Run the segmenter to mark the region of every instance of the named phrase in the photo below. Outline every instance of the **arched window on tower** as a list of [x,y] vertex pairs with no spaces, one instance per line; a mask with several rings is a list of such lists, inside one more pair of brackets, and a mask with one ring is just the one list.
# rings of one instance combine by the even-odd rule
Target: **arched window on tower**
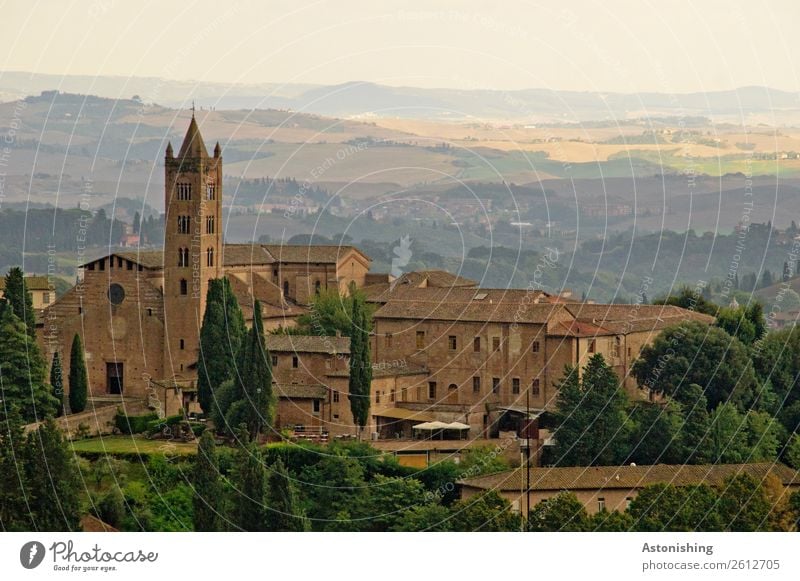
[[207,250],[207,266],[212,267],[214,266],[214,250],[211,246]]
[[178,252],[178,266],[181,267],[187,266],[184,262],[184,256],[185,258],[184,249],[179,247]]
[[215,230],[215,221],[214,216],[207,216],[206,219],[206,233],[209,234],[213,234]]
[[188,284],[186,279],[181,279],[180,282],[180,294],[183,295],[187,295],[188,293]]
[[189,234],[191,226],[191,220],[190,216],[181,215],[183,216],[178,216],[178,233],[183,234]]
[[215,200],[216,194],[216,185],[213,183],[208,183],[206,187],[207,200]]
[[191,200],[191,183],[177,183],[176,186],[177,190],[177,194],[178,200],[183,201],[187,201]]

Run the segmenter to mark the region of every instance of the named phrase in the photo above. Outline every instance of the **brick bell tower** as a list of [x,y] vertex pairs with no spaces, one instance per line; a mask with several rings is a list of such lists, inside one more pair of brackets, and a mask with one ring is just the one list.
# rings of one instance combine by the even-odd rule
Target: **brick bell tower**
[[171,143],[167,146],[165,158],[165,206],[164,277],[165,355],[164,364],[165,376],[177,379],[196,379],[199,348],[199,333],[204,313],[209,280],[220,277],[222,270],[222,160],[219,142],[215,147],[213,157],[209,156],[195,118],[193,109],[190,124],[177,156],[174,155]]

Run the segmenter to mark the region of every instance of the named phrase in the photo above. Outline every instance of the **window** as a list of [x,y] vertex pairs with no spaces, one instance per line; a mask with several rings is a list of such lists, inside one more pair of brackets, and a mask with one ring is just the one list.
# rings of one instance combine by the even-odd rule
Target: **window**
[[627,355],[629,359],[632,355],[632,349],[633,348],[629,347],[627,349]]
[[191,217],[189,216],[182,215],[177,217],[178,225],[178,234],[190,234],[190,229]]
[[538,341],[533,341],[532,346],[532,352],[535,353],[539,353],[540,351],[540,342]]
[[152,316],[152,308],[148,308],[147,311],[148,316]]
[[516,394],[515,395],[520,393],[520,379],[515,377],[516,378],[512,378],[512,394]]
[[206,194],[207,200],[215,200],[216,189],[216,185],[212,183],[208,183],[206,187]]
[[589,353],[595,353],[596,347],[596,342],[593,338],[589,343],[588,350]]
[[598,511],[601,512],[606,510],[606,506],[604,497],[599,497],[598,500]]
[[186,279],[181,279],[180,282],[180,294],[183,295],[187,295],[188,293],[188,284]]
[[278,366],[278,356],[273,354],[271,357],[272,366],[274,367]]
[[[117,257],[117,264],[118,268],[122,268],[123,264],[123,260],[122,257]],[[113,262],[113,257],[112,260]]]
[[457,338],[458,337],[450,335],[452,336],[448,336],[448,346],[450,350],[456,350],[457,348]]
[[320,399],[313,399],[312,402],[312,409],[313,413],[317,414],[320,413],[321,406]]
[[481,389],[481,378],[478,376],[474,376],[472,379],[472,385],[473,393],[480,393]]
[[417,331],[416,334],[416,348],[419,349],[423,349],[425,346],[425,332],[423,331]]
[[299,366],[299,359],[297,356],[293,356],[292,359],[292,367],[294,368],[298,368]]
[[127,261],[126,262],[126,266],[127,270],[133,270],[133,262],[129,260]]
[[176,187],[177,187],[177,194],[178,200],[187,201],[191,200],[191,184],[187,183],[178,183]]
[[213,267],[214,265],[214,249],[210,247],[209,247],[206,252],[207,256],[207,266],[209,267]]
[[497,351],[500,350],[500,337],[493,337],[492,340],[492,345],[493,351]]
[[437,383],[435,382],[429,382],[428,385],[428,398],[431,399],[436,399],[436,395]]
[[44,292],[43,295],[43,300],[44,304],[49,304],[50,302],[50,293],[48,292]]
[[393,337],[391,333],[386,333],[385,336],[385,347],[387,348],[391,348],[392,346],[392,341]]
[[185,344],[184,339],[180,339],[179,342],[179,346],[180,350],[184,350]]
[[473,340],[473,351],[478,354],[481,350],[481,341],[480,337],[475,337]]
[[390,392],[390,402],[395,402],[396,397],[395,392],[396,394],[395,389],[391,389]]
[[333,419],[338,420],[339,418],[339,414],[333,414]]
[[319,295],[321,291],[321,281],[317,280],[316,280],[314,284],[314,289],[315,295]]
[[284,280],[283,285],[283,289],[284,297],[288,297],[290,288],[288,280]]
[[450,385],[449,383],[448,390],[451,391],[457,391],[458,387],[457,384],[453,383],[451,383]]
[[98,261],[99,269],[100,271],[104,271],[105,269],[105,259],[100,259],[102,260]]
[[87,265],[87,269],[91,271],[94,271],[95,269],[95,264],[93,263],[91,263]]
[[340,395],[338,391],[333,391],[332,398],[333,403],[338,403],[340,400]]
[[611,355],[614,357],[619,357],[621,349],[621,338],[617,336],[614,339],[611,344]]
[[536,378],[532,380],[531,391],[533,396],[540,396],[540,378]]
[[82,314],[82,308],[80,305],[78,308],[78,313],[81,314]]
[[378,404],[380,403],[381,395],[381,391],[377,390],[375,394],[375,403]]
[[500,379],[496,377],[495,376],[492,380],[492,391],[494,394],[498,394],[500,389]]
[[209,234],[213,234],[215,231],[215,217],[213,216],[207,216],[206,219],[206,233]]
[[178,260],[178,267],[189,267],[189,248],[179,248],[178,251],[179,255]]

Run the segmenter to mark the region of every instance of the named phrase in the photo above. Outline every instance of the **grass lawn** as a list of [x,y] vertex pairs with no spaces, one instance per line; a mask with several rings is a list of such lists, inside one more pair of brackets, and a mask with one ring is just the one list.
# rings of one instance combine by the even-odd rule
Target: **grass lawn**
[[144,438],[127,436],[105,436],[73,441],[70,446],[78,454],[109,454],[114,455],[135,454],[148,455],[160,453],[166,455],[188,455],[196,453],[197,443],[172,442],[163,440],[149,440]]

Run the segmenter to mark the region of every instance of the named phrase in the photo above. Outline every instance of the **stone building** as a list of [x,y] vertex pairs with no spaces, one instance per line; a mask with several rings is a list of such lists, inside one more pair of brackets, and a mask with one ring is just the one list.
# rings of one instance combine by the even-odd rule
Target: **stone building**
[[[39,275],[31,274],[25,276],[25,281],[26,287],[31,295],[33,308],[37,313],[54,302],[56,297],[55,288],[51,285],[47,275]],[[0,276],[0,296],[4,296],[5,286],[5,278]]]

